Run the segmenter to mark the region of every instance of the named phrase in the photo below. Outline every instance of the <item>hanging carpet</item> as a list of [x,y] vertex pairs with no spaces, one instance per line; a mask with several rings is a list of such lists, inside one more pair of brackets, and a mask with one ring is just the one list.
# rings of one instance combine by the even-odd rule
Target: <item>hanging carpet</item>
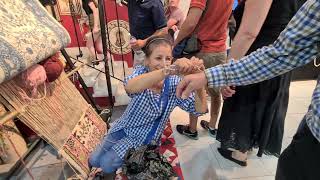
[[54,54],[62,48],[67,46],[70,42],[70,38],[67,32],[60,23],[55,20],[45,9],[38,0],[0,0],[0,53],[0,83],[8,80],[35,64]]

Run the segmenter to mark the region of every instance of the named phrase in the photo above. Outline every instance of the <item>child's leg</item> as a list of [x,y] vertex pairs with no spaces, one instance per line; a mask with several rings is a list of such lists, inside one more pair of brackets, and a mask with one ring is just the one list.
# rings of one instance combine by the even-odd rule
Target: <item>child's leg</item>
[[119,140],[124,137],[124,132],[120,131],[122,132],[117,132],[110,134],[109,134],[103,139],[102,143],[97,146],[95,150],[91,153],[89,160],[90,165],[94,167],[100,167],[101,156],[111,149],[112,146]]
[[103,172],[108,173],[115,172],[118,168],[122,166],[123,162],[123,161],[112,148],[104,154],[102,156],[100,160],[100,166],[103,171]]

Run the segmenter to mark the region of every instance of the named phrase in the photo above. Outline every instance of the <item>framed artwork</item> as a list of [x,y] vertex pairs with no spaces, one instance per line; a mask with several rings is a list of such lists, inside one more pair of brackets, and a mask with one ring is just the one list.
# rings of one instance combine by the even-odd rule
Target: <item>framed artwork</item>
[[[131,50],[130,41],[129,28],[129,24],[128,22],[123,20],[119,20],[119,27],[117,20],[113,20],[113,21],[108,22],[107,26],[108,26],[110,42],[111,47],[110,48],[108,43],[108,49],[113,53],[121,55],[122,53],[125,54],[129,53]],[[121,53],[121,49],[122,47],[122,51]]]

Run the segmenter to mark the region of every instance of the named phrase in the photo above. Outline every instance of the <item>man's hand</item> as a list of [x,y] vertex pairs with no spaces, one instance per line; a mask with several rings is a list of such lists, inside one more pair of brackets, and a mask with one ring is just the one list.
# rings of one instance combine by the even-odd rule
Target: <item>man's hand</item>
[[236,92],[234,89],[234,87],[225,86],[227,87],[222,87],[220,91],[223,97],[223,99],[226,99],[233,96]]
[[146,45],[146,41],[145,40],[137,39],[134,43],[130,43],[132,49],[136,51],[136,50],[140,50],[141,49]]
[[180,98],[185,99],[189,97],[191,93],[192,92],[201,88],[207,85],[207,79],[204,72],[201,72],[199,73],[185,76],[179,84],[178,83],[176,94],[177,97],[182,97]]
[[186,58],[182,58],[178,59],[174,62],[174,65],[177,65],[178,69],[178,74],[182,74],[185,75],[190,74],[197,73],[204,70],[203,60],[202,62],[202,60],[195,57],[192,57],[190,60]]

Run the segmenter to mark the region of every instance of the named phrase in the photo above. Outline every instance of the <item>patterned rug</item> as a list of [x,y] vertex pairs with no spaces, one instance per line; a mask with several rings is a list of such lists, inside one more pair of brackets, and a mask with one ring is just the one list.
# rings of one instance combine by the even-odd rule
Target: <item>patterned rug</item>
[[88,160],[91,153],[95,148],[101,141],[107,131],[107,127],[105,123],[96,114],[93,108],[90,107],[85,113],[78,123],[62,148],[59,152],[68,162],[71,165],[80,172],[81,176],[85,179],[89,176],[90,170],[88,164]]
[[167,124],[161,139],[160,153],[164,155],[171,164],[178,177],[179,180],[183,180],[184,179],[179,161],[178,154],[176,147],[176,143],[174,139],[173,134],[172,128],[170,123],[169,120]]
[[0,28],[1,26],[0,35],[0,83],[10,79],[31,66],[54,54],[62,48],[67,46],[70,42],[70,38],[67,32],[45,9],[38,0],[0,0]]
[[[178,177],[177,179],[180,180],[184,180],[181,168],[179,161],[177,149],[176,150],[175,143],[176,145],[173,135],[172,127],[169,121],[168,122],[165,129],[163,134],[162,135],[161,140],[160,153],[164,155],[173,168]],[[116,175],[115,180],[124,180],[128,179],[121,173],[123,172],[118,172],[120,173]]]

